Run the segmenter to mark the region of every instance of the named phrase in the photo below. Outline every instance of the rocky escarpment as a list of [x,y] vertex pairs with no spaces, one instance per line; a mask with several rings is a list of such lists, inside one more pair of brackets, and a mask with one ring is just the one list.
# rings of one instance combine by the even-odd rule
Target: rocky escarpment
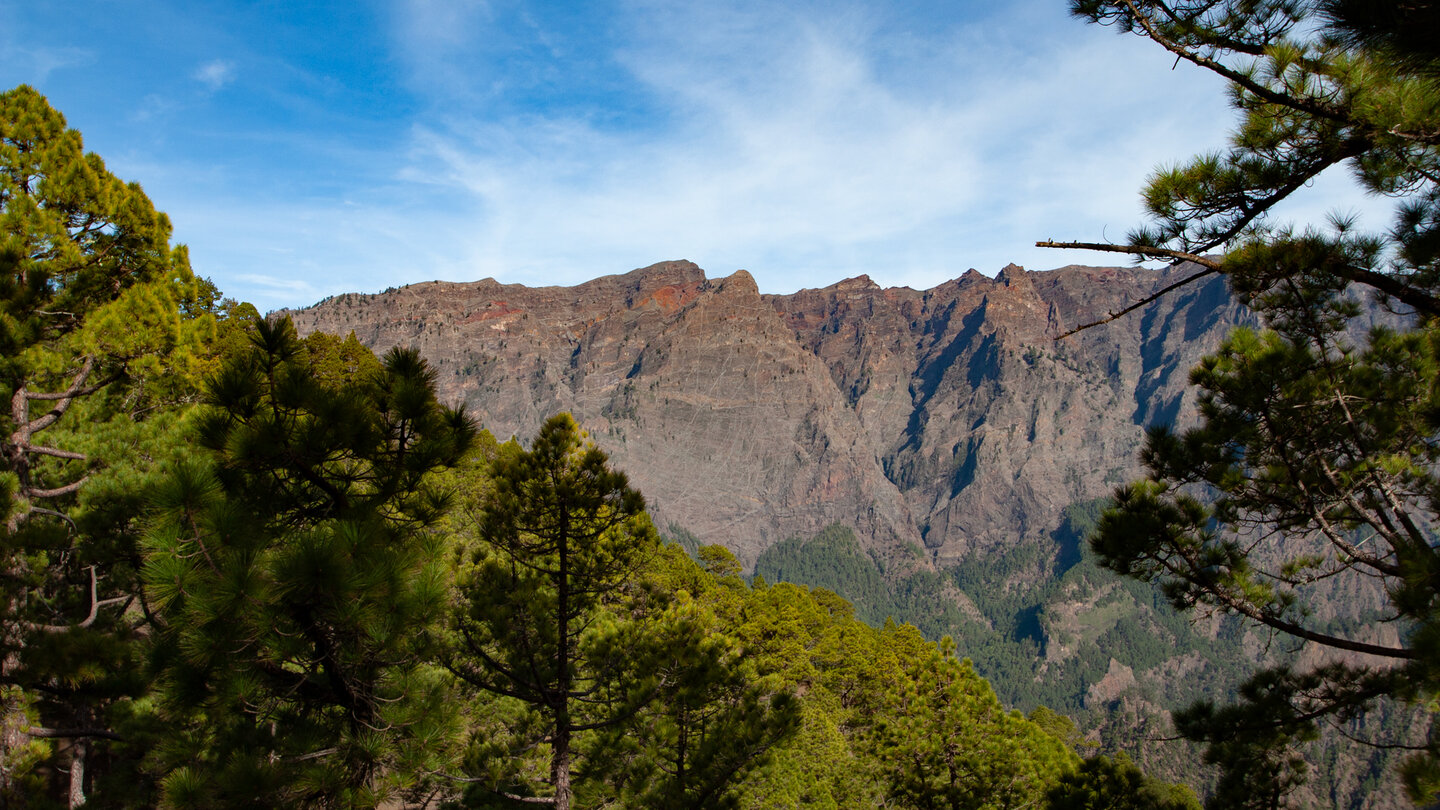
[[532,288],[493,282],[415,284],[374,295],[346,294],[291,314],[299,329],[354,334],[375,349],[415,344],[437,369],[442,396],[467,406],[497,437],[529,437],[552,412],[570,411],[645,493],[660,526],[681,525],[705,542],[725,544],[749,565],[767,547],[794,534],[811,534],[836,521],[852,527],[872,556],[891,562],[929,559],[941,563],[1020,542],[1048,542],[1066,504],[1098,496],[1136,470],[1135,453],[1147,421],[1184,418],[1188,368],[1245,314],[1215,279],[1184,288],[1125,318],[1056,342],[1059,333],[1141,299],[1186,271],[1072,267],[1036,274],[1011,265],[993,279],[973,271],[930,290],[882,289],[864,276],[792,295],[761,295],[747,272],[712,280],[690,262],[669,262],[571,287]]
[[1136,473],[1135,452],[1148,422],[1172,421],[1188,413],[1185,386],[1189,368],[1247,313],[1230,300],[1221,281],[1211,281],[1177,292],[1125,318],[1055,341],[1058,335],[1142,299],[1190,268],[1163,273],[1141,269],[1072,267],[1036,274],[1010,265],[993,280],[974,272],[928,291],[880,290],[865,278],[769,299],[806,347],[824,361],[885,467],[887,478],[903,495],[925,545],[941,562],[1053,532],[1065,505],[1107,494],[1112,485]]

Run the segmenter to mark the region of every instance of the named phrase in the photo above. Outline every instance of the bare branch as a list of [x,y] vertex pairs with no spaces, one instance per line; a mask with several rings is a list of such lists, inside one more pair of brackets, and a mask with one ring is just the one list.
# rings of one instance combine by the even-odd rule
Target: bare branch
[[1122,253],[1130,255],[1186,261],[1208,268],[1212,272],[1222,271],[1222,263],[1218,260],[1202,255],[1155,246],[1133,245],[1120,245],[1108,243],[1039,241],[1035,243],[1036,247],[1062,249],[1078,249],[1105,252]]
[[125,738],[109,730],[92,728],[62,729],[43,727],[29,727],[25,733],[30,737],[46,739],[66,739],[99,738],[124,742]]
[[66,451],[42,445],[26,445],[23,448],[27,453],[50,456],[59,458],[83,461],[89,459],[85,454],[71,451]]
[[556,803],[555,797],[546,797],[522,796],[487,786],[492,780],[485,778],[480,778],[459,776],[440,771],[431,770],[430,774],[451,781],[464,784],[473,784],[486,785],[489,791],[510,801],[522,803],[552,805]]
[[[1223,273],[1223,262],[1207,256],[1155,246],[1121,245],[1106,243],[1040,241],[1035,243],[1037,247],[1060,249],[1076,249],[1116,253],[1153,258],[1186,261],[1208,268],[1202,272],[1169,286],[1131,306],[1098,321],[1080,326],[1056,338],[1060,340],[1090,327],[1110,322],[1161,297],[1171,291],[1195,280],[1218,272]],[[1419,314],[1430,316],[1440,316],[1440,298],[1405,282],[1402,278],[1352,265],[1338,263],[1325,268],[1348,281],[1368,286],[1412,308]]]
[[91,626],[98,617],[100,608],[111,605],[127,603],[131,601],[133,597],[126,595],[102,600],[98,598],[98,582],[96,566],[88,566],[90,577],[89,593],[90,609],[86,618],[77,624],[73,625],[47,625],[35,623],[25,623],[30,630],[51,633],[63,633],[77,627],[84,628]]
[[1137,246],[1124,246],[1099,243],[1058,242],[1036,242],[1036,247],[1095,250],[1182,260],[1201,265],[1205,269],[1181,280],[1173,283],[1119,310],[1108,313],[1104,318],[1078,326],[1054,338],[1059,341],[1090,328],[1112,322],[1159,299],[1169,293],[1198,280],[1220,272],[1220,263],[1210,258],[1168,249]]
[[1415,309],[1417,313],[1432,317],[1440,316],[1440,299],[1424,290],[1405,283],[1401,278],[1360,267],[1343,265],[1329,268],[1347,280],[1369,286]]
[[96,384],[82,388],[74,388],[61,392],[31,392],[26,390],[23,394],[25,399],[31,401],[53,401],[70,399],[88,395],[97,391],[115,380],[115,377],[109,377]]
[[28,498],[53,498],[75,493],[88,480],[89,476],[85,476],[76,481],[60,487],[49,489],[43,489],[28,487],[22,489],[21,494]]
[[324,758],[338,753],[338,748],[331,747],[300,755],[283,758],[281,761],[288,763],[294,763],[307,761]]
[[43,515],[59,519],[69,525],[72,531],[76,530],[76,523],[70,516],[58,511],[31,505],[27,511],[27,515],[32,514]]

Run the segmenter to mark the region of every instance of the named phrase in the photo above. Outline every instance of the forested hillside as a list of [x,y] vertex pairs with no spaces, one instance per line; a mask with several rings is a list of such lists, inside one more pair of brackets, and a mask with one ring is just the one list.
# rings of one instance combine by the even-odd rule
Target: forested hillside
[[639,493],[565,413],[548,419],[528,444],[498,443],[465,412],[437,399],[436,372],[414,349],[393,348],[379,358],[353,338],[316,332],[301,340],[288,318],[264,319],[197,277],[139,186],[116,180],[38,93],[24,86],[0,95],[0,201],[4,201],[3,388],[13,408],[5,418],[0,597],[0,806],[9,807],[600,807],[1086,807],[1098,800],[1180,808],[1198,806],[1191,792],[1146,778],[1126,759],[1082,758],[1075,726],[1053,712],[1010,713],[948,640],[928,641],[911,625],[868,626],[831,590],[741,580],[739,560],[725,548],[661,542]]

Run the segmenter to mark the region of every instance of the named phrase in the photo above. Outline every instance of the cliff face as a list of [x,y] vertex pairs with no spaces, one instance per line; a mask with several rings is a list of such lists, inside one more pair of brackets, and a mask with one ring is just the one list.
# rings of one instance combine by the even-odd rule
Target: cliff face
[[465,404],[496,436],[529,438],[549,414],[569,410],[643,491],[661,528],[673,523],[733,550],[748,565],[773,543],[838,522],[851,526],[873,555],[891,562],[928,558],[941,564],[1013,543],[1047,542],[1066,504],[1107,494],[1113,484],[1137,472],[1135,456],[1146,422],[1185,418],[1187,370],[1246,316],[1216,279],[1190,286],[1115,322],[1054,342],[1059,333],[1141,299],[1188,271],[1072,267],[1036,274],[1011,265],[993,280],[974,272],[930,290],[881,289],[865,276],[786,296],[761,295],[747,272],[711,281],[690,262],[667,262],[573,287],[530,288],[493,282],[416,284],[375,295],[346,294],[290,314],[301,331],[351,332],[378,352],[397,344],[416,345],[437,369],[442,396]]

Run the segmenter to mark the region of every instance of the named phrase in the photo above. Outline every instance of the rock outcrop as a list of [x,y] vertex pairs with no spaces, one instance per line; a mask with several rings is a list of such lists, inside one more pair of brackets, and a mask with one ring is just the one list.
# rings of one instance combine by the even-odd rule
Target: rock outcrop
[[1107,494],[1112,485],[1137,472],[1135,453],[1147,422],[1182,418],[1189,411],[1185,384],[1190,366],[1247,314],[1214,278],[1183,288],[1127,316],[1057,342],[1056,335],[1142,299],[1191,270],[1071,267],[1044,273],[1008,266],[992,279],[973,271],[930,290],[883,289],[864,276],[789,295],[762,295],[746,271],[713,280],[691,262],[673,261],[571,287],[532,288],[495,282],[415,284],[374,295],[345,294],[290,314],[300,330],[354,334],[378,352],[396,344],[416,345],[437,369],[442,396],[463,403],[497,436],[528,438],[549,414],[569,410],[646,495],[659,526],[680,525],[707,543],[726,544],[749,566],[768,545],[839,522],[852,527],[872,556],[893,563],[929,559],[940,564],[1020,542],[1047,542],[1067,504]]

